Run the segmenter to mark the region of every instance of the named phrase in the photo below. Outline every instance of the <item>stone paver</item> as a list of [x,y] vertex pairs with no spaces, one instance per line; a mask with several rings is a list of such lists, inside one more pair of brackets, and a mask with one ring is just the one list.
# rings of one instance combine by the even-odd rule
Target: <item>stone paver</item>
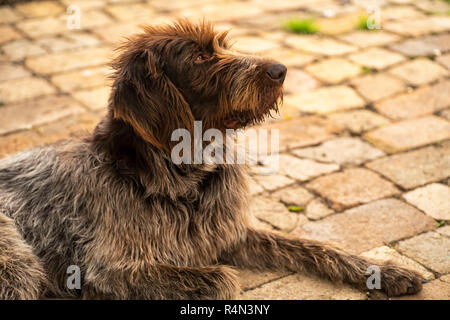
[[13,61],[19,61],[29,56],[41,55],[46,53],[45,49],[35,43],[28,40],[24,40],[20,40],[12,41],[6,44],[2,48],[6,55]]
[[397,20],[402,19],[400,20],[413,19],[424,18],[425,14],[411,6],[397,6],[393,7],[383,8],[382,15],[382,19],[385,20]]
[[292,119],[278,123],[261,126],[261,128],[269,130],[278,129],[279,131],[279,137],[280,151],[295,148],[312,145],[316,144],[333,137],[341,130],[341,127],[331,122],[315,116],[308,116],[295,119]]
[[[330,1],[326,0],[320,2],[320,6],[316,5],[312,6],[309,3],[308,9],[322,16],[327,17],[333,17],[337,15],[344,15],[353,13],[358,12],[362,9],[357,6],[358,0],[353,0],[352,4],[348,3],[344,6],[340,5],[334,1]],[[305,0],[308,2],[311,0]],[[316,2],[318,1],[313,1]]]
[[382,46],[396,41],[401,38],[396,35],[386,32],[379,30],[381,31],[373,31],[369,32],[361,31],[355,31],[348,34],[343,35],[339,37],[340,39],[363,48],[375,46]]
[[253,215],[251,214],[249,217],[249,226],[257,230],[261,230],[273,232],[279,232],[279,230],[276,230],[273,226],[266,222],[257,218]]
[[388,124],[389,120],[382,116],[378,114],[368,110],[356,110],[352,111],[335,113],[328,115],[328,119],[349,129],[352,133],[359,134],[366,131]]
[[369,101],[375,101],[386,98],[400,92],[404,91],[407,88],[404,82],[396,78],[385,73],[376,73],[378,74],[369,75],[351,80],[351,84],[355,86],[358,92]]
[[0,61],[1,63],[8,62],[8,61],[5,55],[1,53],[0,54]]
[[79,113],[83,111],[83,108],[73,100],[65,96],[50,96],[14,105],[8,105],[0,108],[0,134],[2,134],[19,130],[30,128],[35,125],[53,121],[69,115]]
[[377,261],[384,263],[391,262],[403,267],[419,272],[425,279],[430,280],[435,279],[434,274],[415,261],[398,253],[397,251],[387,246],[381,246],[362,253],[361,256]]
[[383,156],[383,152],[356,138],[342,137],[325,142],[319,146],[300,149],[292,151],[295,154],[300,157],[308,158],[324,162],[331,162],[341,164],[360,164],[368,160],[371,160]]
[[58,17],[53,17],[33,18],[24,20],[16,24],[16,27],[24,33],[29,37],[34,38],[38,38],[44,36],[59,34],[64,32],[70,29],[67,29],[67,21],[65,16],[60,16]]
[[238,269],[238,277],[242,291],[247,291],[259,287],[264,284],[287,276],[290,274],[279,272],[278,273],[272,272],[266,272],[256,271],[244,269]]
[[13,28],[7,25],[0,25],[0,45],[9,41],[19,39],[21,38],[20,34]]
[[58,121],[34,127],[31,130],[21,131],[4,136],[0,136],[0,158],[34,147],[44,144],[53,143],[62,139],[65,139],[73,137],[80,137],[92,131],[99,121],[100,117],[85,113],[76,114],[72,114]]
[[330,39],[321,37],[301,36],[291,36],[285,39],[285,43],[290,46],[297,49],[312,53],[319,54],[328,55],[332,56],[335,55],[339,55],[349,53],[357,50],[357,47],[340,42]]
[[402,119],[413,118],[433,113],[450,106],[450,97],[448,93],[450,90],[450,81],[442,81],[434,85],[423,87],[420,88],[408,93],[402,94],[391,99],[385,100],[374,105],[375,109],[384,115],[392,119],[398,120]]
[[294,180],[287,177],[283,175],[276,174],[273,174],[269,175],[257,175],[253,176],[254,180],[267,191],[272,191],[291,184],[294,183]]
[[330,209],[322,200],[318,199],[314,199],[307,205],[305,213],[308,219],[313,220],[318,220],[326,217],[334,213],[334,210]]
[[286,105],[291,105],[298,108],[300,111],[323,114],[350,109],[358,108],[364,106],[364,100],[357,95],[354,90],[347,86],[333,86],[331,87],[327,87],[305,92],[290,96],[286,96],[284,100]]
[[406,36],[419,36],[435,32],[441,32],[450,29],[450,20],[448,17],[438,16],[431,16],[426,18],[418,19],[407,19],[403,20],[389,21],[383,24],[383,28],[388,31],[401,35]]
[[247,182],[249,190],[249,193],[252,195],[260,194],[260,193],[264,192],[264,188],[260,185],[251,177],[247,177]]
[[422,291],[414,295],[398,297],[392,298],[398,300],[450,300],[450,283],[447,275],[440,278],[424,284]]
[[401,253],[417,261],[434,271],[443,274],[450,273],[450,238],[439,234],[435,232],[428,232],[406,240],[399,242],[398,249]]
[[55,84],[59,88],[63,91],[67,92],[94,87],[110,84],[107,77],[111,72],[110,68],[104,67],[95,67],[97,68],[92,68],[60,74],[56,75],[51,78],[51,82]]
[[56,2],[52,1],[39,1],[41,2],[20,3],[16,6],[16,10],[21,14],[26,17],[32,17],[30,18],[39,17],[50,16],[59,14],[64,12],[64,7]]
[[450,143],[444,143],[441,145],[428,147],[417,150],[395,155],[385,158],[376,160],[367,164],[367,167],[378,172],[392,181],[406,189],[414,188],[431,182],[435,182],[444,179],[450,175],[450,168],[448,164],[450,160]]
[[402,196],[411,204],[415,206],[427,214],[435,219],[440,220],[450,220],[450,187],[439,183],[435,183],[414,190],[407,193]]
[[358,12],[355,12],[351,14],[340,15],[335,17],[328,17],[317,19],[317,24],[319,29],[322,34],[333,35],[338,35],[347,32],[352,31],[359,20],[360,16]]
[[7,104],[21,101],[33,98],[44,95],[51,94],[55,92],[55,90],[46,80],[38,78],[30,77],[21,78],[0,82],[0,103]]
[[450,69],[450,54],[447,54],[440,56],[436,58],[436,61],[447,68],[448,69]]
[[419,8],[430,13],[447,13],[450,9],[450,4],[447,3],[449,2],[441,1],[437,1],[417,0],[419,1],[415,1],[415,5]]
[[287,232],[291,231],[300,224],[307,222],[307,218],[305,216],[295,213],[289,211],[287,207],[282,204],[271,197],[257,196],[253,198],[252,211],[257,218],[268,223],[273,226],[280,230]]
[[154,14],[154,10],[150,7],[143,4],[137,3],[128,4],[124,3],[122,4],[114,4],[106,6],[106,11],[118,20],[123,21],[135,21],[138,23],[143,23],[147,21],[152,18]]
[[370,48],[360,52],[349,55],[349,59],[358,64],[368,67],[378,69],[382,69],[393,64],[395,64],[405,60],[405,57],[397,53],[392,52],[385,49],[379,48]]
[[79,6],[82,11],[86,10],[102,8],[106,5],[106,2],[102,0],[61,0],[61,3],[65,5],[66,7],[71,5],[74,4]]
[[282,299],[305,300],[348,300],[352,299],[362,300],[367,298],[364,293],[343,284],[334,284],[330,281],[311,276],[296,274],[263,285],[258,288],[244,292],[238,299],[251,300],[261,300],[266,299],[273,300]]
[[106,64],[112,56],[111,48],[107,47],[98,47],[94,48],[89,48],[71,52],[60,52],[38,57],[31,57],[27,58],[25,63],[27,67],[34,71],[34,72],[46,75],[58,72],[67,71],[83,67],[88,67]]
[[[262,53],[261,55],[281,61],[288,67],[298,67],[303,66],[315,60],[317,56],[310,54],[302,53],[297,50],[289,49],[278,49],[278,50],[271,52]],[[293,70],[289,69],[288,77],[290,72]]]
[[235,20],[239,18],[257,16],[262,13],[262,9],[249,3],[237,2],[220,2],[218,3],[208,3],[197,6],[195,6],[178,11],[180,16],[188,18],[192,20],[196,20],[200,19],[204,17],[211,17],[211,20],[218,21]]
[[30,73],[21,66],[7,63],[0,63],[0,81],[14,79],[26,77],[30,76]]
[[59,121],[34,127],[31,130],[21,131],[4,136],[0,136],[0,158],[34,147],[44,144],[53,143],[59,140],[74,137],[81,137],[94,129],[100,118],[89,114],[83,113],[68,116]]
[[332,243],[341,247],[350,253],[359,254],[379,246],[410,237],[418,233],[431,230],[436,227],[436,222],[431,218],[422,213],[413,207],[406,204],[396,199],[387,199],[379,200],[348,210],[341,214],[335,214],[319,221],[310,222],[301,226],[293,232],[303,237]]
[[64,37],[60,37],[54,36],[41,38],[36,40],[36,43],[45,48],[49,51],[52,52],[62,51],[84,47],[89,47],[94,46],[99,44],[100,42],[96,37],[84,32],[80,32],[76,33],[74,32]]
[[423,38],[415,39],[411,39],[404,41],[400,43],[393,44],[390,48],[403,54],[411,57],[439,55],[450,50],[450,34],[442,34],[444,35],[428,36]]
[[0,21],[2,21],[2,23],[11,23],[15,22],[20,19],[20,15],[17,14],[11,7],[5,6],[1,6],[0,9]]
[[320,80],[324,82],[335,84],[341,82],[346,79],[356,76],[362,72],[361,67],[344,59],[340,58],[331,58],[308,66],[305,70],[312,74]]
[[143,31],[135,23],[129,22],[123,23],[117,23],[112,25],[108,25],[93,29],[93,32],[100,38],[109,43],[117,45],[121,42],[124,41],[126,36],[132,34],[140,33]]
[[301,186],[296,185],[290,187],[279,190],[273,193],[272,196],[287,205],[304,207],[315,197],[311,193]]
[[111,91],[110,87],[103,86],[101,87],[77,91],[72,94],[74,98],[81,102],[88,108],[92,110],[98,110],[105,109],[107,106],[109,96]]
[[438,64],[428,59],[423,58],[419,58],[411,61],[406,62],[403,64],[393,68],[388,72],[414,85],[422,85],[433,81],[440,78],[444,77],[448,75],[448,71],[442,67]]
[[287,176],[300,181],[304,181],[323,174],[332,172],[338,170],[339,166],[335,164],[324,164],[307,159],[300,159],[296,157],[288,155],[279,155],[279,164],[280,168],[279,171]]
[[303,1],[291,0],[280,1],[276,3],[270,2],[268,2],[264,0],[253,0],[252,2],[256,4],[261,6],[263,8],[268,9],[272,11],[282,11],[290,9],[298,9],[305,8],[308,3],[308,0],[307,1]]
[[280,46],[277,42],[265,39],[262,39],[258,37],[245,36],[241,37],[234,37],[235,44],[233,45],[233,49],[241,52],[254,54],[259,53],[266,51],[271,51],[275,50]]
[[444,110],[439,113],[439,117],[440,116],[450,121],[450,108],[445,110]]
[[307,184],[307,187],[317,192],[329,200],[333,202],[333,207],[337,210],[339,210],[393,195],[398,194],[399,190],[390,182],[385,180],[376,174],[368,170],[360,168],[347,169],[342,172],[335,173],[318,178]]
[[80,26],[82,30],[91,29],[103,26],[108,24],[112,22],[112,21],[107,14],[102,11],[96,10],[88,10],[90,11],[85,11],[83,15],[83,19]]
[[[309,91],[319,86],[319,82],[307,73],[298,69],[290,68],[288,74],[287,72],[286,78],[284,84],[284,92],[287,93],[302,92]],[[284,61],[281,58],[280,61]]]
[[366,139],[377,147],[385,151],[394,153],[426,145],[432,143],[441,141],[450,138],[450,122],[434,116],[426,117],[402,121],[379,128],[369,132],[364,137]]
[[[153,0],[126,1],[122,0],[42,0],[38,1],[19,1],[13,5],[0,5],[0,157],[42,144],[70,137],[79,137],[92,130],[105,113],[111,85],[109,63],[115,47],[128,36],[140,32],[140,23],[159,24],[172,22],[175,16],[198,20],[205,17],[215,22],[218,31],[231,30],[229,34],[235,50],[247,52],[279,61],[289,67],[284,86],[284,102],[279,113],[255,129],[279,130],[280,169],[268,175],[275,158],[258,158],[259,162],[250,166],[249,190],[255,203],[250,221],[255,228],[284,233],[290,233],[332,242],[354,253],[363,253],[383,261],[390,259],[424,273],[432,281],[424,285],[424,290],[411,299],[449,299],[450,272],[444,259],[450,237],[448,191],[450,184],[450,83],[449,79],[450,59],[450,4],[440,0],[376,0],[381,10],[381,30],[358,30],[357,25],[368,6],[375,5],[373,0],[334,1],[294,0],[271,1]],[[354,299],[374,298],[344,285],[338,285],[306,275],[240,270],[239,275],[243,298]],[[285,29],[285,22],[293,18],[313,19],[320,31],[315,35],[296,34]],[[68,29],[66,8],[74,4],[81,8],[81,29]],[[269,140],[278,131],[269,131]]]
[[441,227],[435,230],[437,232],[440,234],[445,236],[450,237],[450,225],[445,225],[447,226]]

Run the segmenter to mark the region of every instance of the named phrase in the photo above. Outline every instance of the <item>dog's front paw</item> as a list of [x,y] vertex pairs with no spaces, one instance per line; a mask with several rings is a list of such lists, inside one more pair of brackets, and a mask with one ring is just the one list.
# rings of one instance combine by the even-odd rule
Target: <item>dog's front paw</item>
[[385,292],[388,297],[414,294],[418,292],[422,289],[422,285],[424,278],[417,272],[396,266],[394,265],[388,264],[381,267],[381,289]]
[[206,299],[221,300],[225,299],[227,300],[236,298],[239,291],[239,287],[235,271],[229,267],[221,266],[213,267],[205,268],[205,271],[200,276],[200,281],[201,285],[197,286],[197,291],[196,289],[189,299]]

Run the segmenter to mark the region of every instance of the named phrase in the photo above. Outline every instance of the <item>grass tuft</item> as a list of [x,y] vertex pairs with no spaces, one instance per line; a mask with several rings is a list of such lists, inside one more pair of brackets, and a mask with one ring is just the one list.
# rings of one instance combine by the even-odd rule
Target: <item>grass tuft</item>
[[367,23],[368,17],[369,16],[364,15],[360,17],[357,23],[357,29],[360,30],[370,30]]
[[284,22],[283,27],[285,30],[301,34],[314,34],[318,32],[319,30],[318,26],[316,24],[313,19],[306,19],[294,18]]
[[291,212],[300,212],[304,211],[304,208],[303,207],[295,206],[288,206],[288,210]]
[[368,67],[363,66],[361,69],[362,69],[363,74],[371,74],[373,71],[374,70]]

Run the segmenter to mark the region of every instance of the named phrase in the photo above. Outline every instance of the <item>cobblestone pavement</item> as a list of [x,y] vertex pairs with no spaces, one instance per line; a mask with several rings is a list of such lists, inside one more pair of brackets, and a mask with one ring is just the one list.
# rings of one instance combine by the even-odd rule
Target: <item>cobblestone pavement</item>
[[[450,37],[450,1],[407,0],[351,1],[313,0],[246,1],[180,0],[61,0],[32,2],[0,7],[0,157],[37,145],[80,134],[93,128],[104,112],[110,89],[106,76],[109,71],[107,64],[119,39],[138,30],[138,23],[160,23],[169,21],[175,16],[186,16],[196,20],[204,16],[217,22],[218,29],[231,28],[237,50],[274,57],[289,67],[285,88],[284,105],[279,116],[261,127],[280,130],[280,170],[274,175],[262,175],[260,165],[252,168],[251,188],[254,199],[255,222],[259,227],[332,243],[350,252],[385,261],[390,260],[420,271],[429,281],[421,293],[409,298],[426,299],[450,299]],[[279,273],[257,273],[241,270],[242,299],[364,299],[387,298],[381,294],[367,294],[306,275]],[[284,30],[283,23],[292,18],[312,18],[319,28],[319,33],[312,35],[297,34]],[[381,30],[358,30],[358,20],[374,5],[381,18]],[[81,10],[81,29],[67,29],[67,7],[76,4]]]

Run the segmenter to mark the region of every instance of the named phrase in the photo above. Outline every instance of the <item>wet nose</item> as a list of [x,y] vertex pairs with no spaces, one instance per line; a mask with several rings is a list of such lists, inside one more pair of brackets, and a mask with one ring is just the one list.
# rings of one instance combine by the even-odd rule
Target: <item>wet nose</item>
[[287,69],[285,65],[277,63],[273,63],[268,66],[267,70],[267,74],[270,79],[274,81],[279,83],[280,85],[283,84],[287,71]]

